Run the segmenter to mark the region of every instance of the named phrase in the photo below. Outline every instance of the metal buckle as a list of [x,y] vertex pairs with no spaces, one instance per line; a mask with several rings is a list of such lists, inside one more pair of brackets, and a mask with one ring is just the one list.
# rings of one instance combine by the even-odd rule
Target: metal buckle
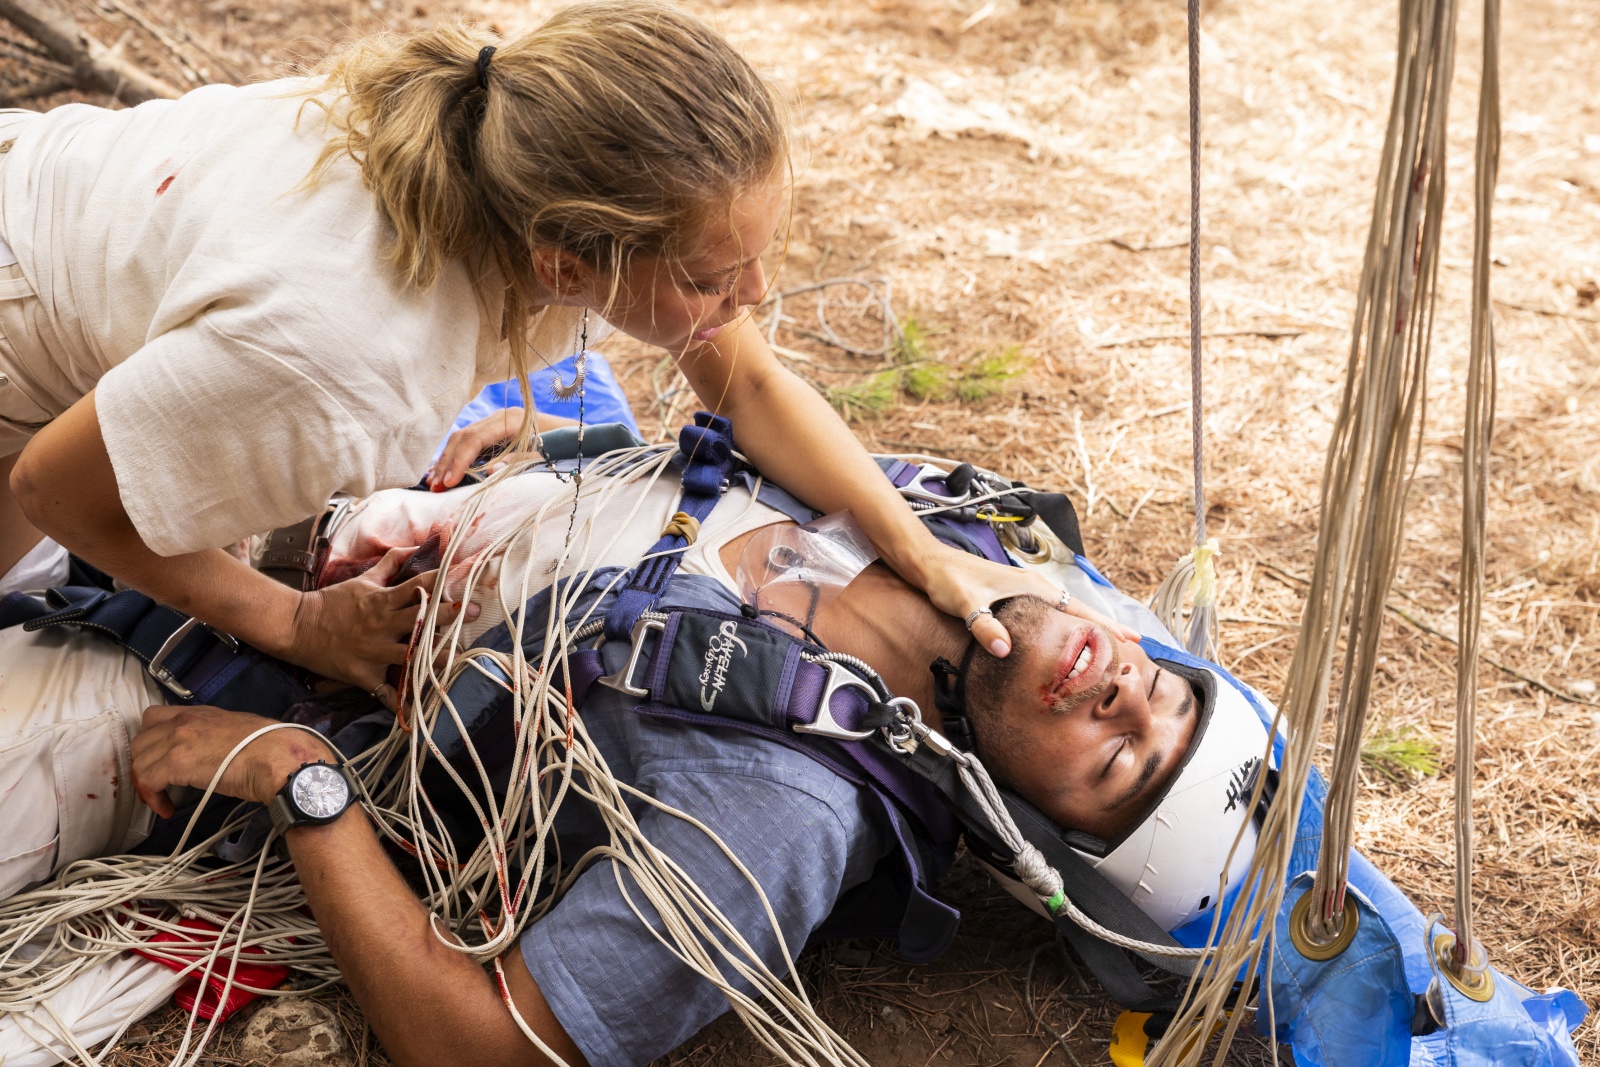
[[632,646],[629,657],[623,668],[611,674],[600,677],[597,681],[630,696],[639,697],[651,697],[650,690],[634,686],[632,679],[643,651],[643,638],[648,631],[655,630],[658,635],[665,630],[665,620],[641,618],[634,625],[631,637]]
[[924,482],[948,477],[949,472],[925,464],[920,466],[910,482],[900,488],[900,493],[907,498],[945,506],[958,506],[970,499],[971,493],[956,495],[938,493],[925,487]]
[[190,617],[164,641],[161,647],[147,665],[147,672],[158,682],[184,700],[191,700],[194,696],[193,691],[184,686],[169,669],[164,666],[165,661],[176,649],[194,628],[200,624],[198,619]]
[[921,746],[926,745],[936,756],[949,759],[959,764],[966,764],[967,755],[942,734],[929,726],[923,721],[920,707],[908,698],[895,698],[889,703],[904,710],[902,719],[887,729],[889,744],[903,755],[910,756]]
[[[166,660],[195,628],[204,624],[194,617],[189,617],[167,638],[146,667],[147,673],[159,683],[184,700],[193,700],[194,692],[180,682],[172,671],[164,665]],[[207,626],[213,635],[236,655],[240,649],[239,641],[230,634]]]
[[879,698],[878,691],[867,682],[834,661],[820,661],[827,671],[827,680],[824,686],[814,723],[808,724],[798,724],[793,727],[794,732],[814,734],[840,740],[862,740],[872,736],[876,730],[850,730],[838,723],[831,710],[831,698],[840,689],[852,687],[864,690],[875,703]]

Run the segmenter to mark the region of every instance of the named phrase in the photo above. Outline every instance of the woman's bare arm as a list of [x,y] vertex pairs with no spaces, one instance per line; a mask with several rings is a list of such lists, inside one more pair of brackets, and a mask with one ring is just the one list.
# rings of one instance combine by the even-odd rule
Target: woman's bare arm
[[[1028,594],[1054,601],[1061,594],[1047,579],[1028,570],[1001,566],[941,544],[928,532],[844,422],[815,390],[781,366],[749,316],[679,359],[680,365],[703,404],[733,421],[738,446],[763,473],[814,508],[827,512],[848,508],[888,565],[908,581],[925,592],[939,609],[960,619],[1005,597]],[[999,657],[1009,653],[1010,637],[999,622],[985,614],[973,624],[973,636]],[[1089,617],[1134,640],[1125,627],[1075,603],[1067,610]]]
[[40,431],[21,454],[11,474],[10,487],[30,523],[88,562],[146,594],[266,652],[370,691],[383,682],[388,665],[403,662],[416,614],[419,588],[431,588],[432,572],[390,589],[383,585],[403,561],[403,553],[365,576],[304,595],[268,578],[220,548],[165,558],[149,550],[123,507],[91,392]]

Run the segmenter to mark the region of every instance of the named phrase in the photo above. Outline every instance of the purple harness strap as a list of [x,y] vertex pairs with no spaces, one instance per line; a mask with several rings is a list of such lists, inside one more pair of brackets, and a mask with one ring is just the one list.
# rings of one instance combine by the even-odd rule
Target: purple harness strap
[[[693,424],[680,431],[679,448],[685,459],[679,510],[699,522],[704,520],[715,507],[733,469],[733,448],[732,425],[726,418],[705,412],[697,412]],[[605,616],[605,633],[610,639],[621,639],[629,635],[640,616],[657,602],[681,562],[682,552],[691,543],[682,534],[672,533],[663,535],[648,551],[647,557],[635,567]]]
[[[957,824],[938,794],[867,737],[842,737],[839,732],[869,733],[874,700],[857,684],[833,686],[825,706],[822,699],[829,686],[831,670],[822,663],[800,661],[777,682],[781,721],[760,723],[724,715],[695,712],[662,703],[657,696],[662,689],[679,613],[674,611],[654,648],[627,683],[645,691],[636,710],[646,715],[708,726],[728,727],[761,736],[809,756],[857,784],[870,786],[892,798],[921,823],[935,840],[953,840]],[[582,649],[569,655],[566,662],[574,706],[581,707],[593,685],[605,674],[599,649]],[[806,734],[831,740],[849,757],[850,767],[829,755]],[[828,719],[828,731],[796,731],[796,727],[813,727],[821,717]]]

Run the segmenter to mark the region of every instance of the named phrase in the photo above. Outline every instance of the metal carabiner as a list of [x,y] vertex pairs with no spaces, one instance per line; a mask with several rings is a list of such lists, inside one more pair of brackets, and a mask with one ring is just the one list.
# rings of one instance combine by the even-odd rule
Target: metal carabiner
[[972,495],[970,491],[959,495],[936,492],[926,487],[925,483],[929,481],[947,479],[950,473],[930,465],[924,464],[919,466],[917,472],[909,482],[900,488],[900,492],[905,498],[931,503],[942,506],[958,506],[966,502]]

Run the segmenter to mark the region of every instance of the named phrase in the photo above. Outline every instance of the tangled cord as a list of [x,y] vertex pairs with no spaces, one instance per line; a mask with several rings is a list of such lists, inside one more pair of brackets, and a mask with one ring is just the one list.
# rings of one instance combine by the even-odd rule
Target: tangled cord
[[[465,645],[462,615],[441,623],[442,596],[425,597],[396,721],[385,739],[351,760],[361,802],[380,835],[416,859],[421,899],[438,942],[495,968],[505,989],[499,960],[590,866],[608,861],[622,897],[639,920],[684,966],[716,987],[756,1038],[784,1064],[864,1067],[865,1061],[817,1015],[793,968],[794,955],[756,878],[708,826],[614,778],[553,666],[601,631],[597,600],[582,606],[600,561],[638,519],[649,489],[670,472],[673,449],[657,446],[614,452],[592,461],[587,478],[571,481],[501,529],[471,559],[462,559],[464,533],[479,526],[501,483],[540,461],[530,460],[502,469],[463,502],[438,567],[453,594],[482,601],[496,596],[511,633],[509,652]],[[211,867],[211,846],[245,826],[249,814],[240,811],[209,837],[191,842],[195,821],[167,856],[118,856],[73,862],[48,884],[0,903],[0,1010],[25,1014],[42,1031],[67,1029],[50,1016],[49,998],[74,978],[131,948],[162,956],[188,975],[221,980],[224,999],[234,988],[267,995],[237,979],[238,963],[287,965],[325,988],[340,978],[290,864],[264,848],[254,862]],[[639,805],[685,821],[707,836],[759,900],[791,979],[780,978],[686,871],[644,836],[632,811]],[[1015,852],[1018,874],[1055,909],[1110,942],[1143,953],[1198,957],[1205,951],[1147,944],[1103,928],[1064,896],[1060,876],[1022,837],[982,763],[969,756],[958,761],[959,776]],[[469,670],[494,681],[511,696],[510,772],[502,796],[449,692]],[[552,832],[556,814],[575,796],[593,806],[610,840],[567,863]],[[463,854],[422,778],[430,766],[442,773],[484,831],[483,839]],[[529,621],[523,605],[548,585],[551,598],[539,660],[528,660]],[[199,1027],[198,1008],[190,1013],[175,1065],[198,1064],[217,1023]],[[563,530],[559,555],[547,569],[532,550],[514,573],[515,549],[536,544],[546,522]],[[448,761],[433,736],[446,719],[466,742],[463,758]],[[274,723],[241,742],[218,769],[200,804],[210,801],[225,769],[246,744],[270,730],[305,727]],[[623,514],[608,539],[598,538],[592,518],[613,507]],[[555,1056],[506,998],[509,1011],[531,1041],[554,1060]],[[82,1064],[100,1062],[63,1032],[59,1038]],[[184,919],[203,919],[218,931],[198,942]],[[152,946],[151,936],[168,931],[187,940]],[[586,502],[589,518],[573,524],[573,507]]]

